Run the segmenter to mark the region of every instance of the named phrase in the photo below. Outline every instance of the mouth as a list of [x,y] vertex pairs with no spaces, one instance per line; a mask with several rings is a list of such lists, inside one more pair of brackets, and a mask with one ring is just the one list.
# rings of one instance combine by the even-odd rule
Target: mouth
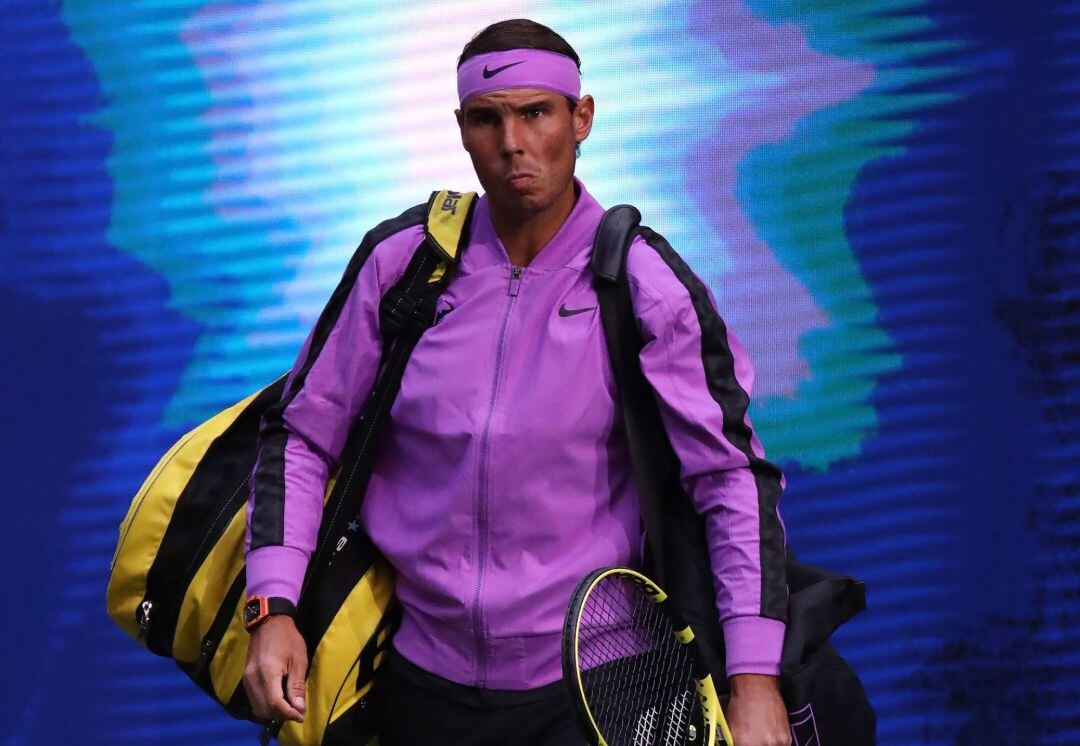
[[536,175],[530,172],[513,172],[507,178],[507,182],[511,187],[519,189],[527,186],[535,180]]

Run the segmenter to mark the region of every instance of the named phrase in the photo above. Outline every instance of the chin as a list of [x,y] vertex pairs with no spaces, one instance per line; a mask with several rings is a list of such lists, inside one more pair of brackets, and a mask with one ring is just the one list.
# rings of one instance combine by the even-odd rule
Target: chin
[[514,212],[529,213],[543,210],[553,202],[551,196],[535,190],[530,190],[523,192],[512,189],[508,189],[503,195],[501,202],[508,208]]

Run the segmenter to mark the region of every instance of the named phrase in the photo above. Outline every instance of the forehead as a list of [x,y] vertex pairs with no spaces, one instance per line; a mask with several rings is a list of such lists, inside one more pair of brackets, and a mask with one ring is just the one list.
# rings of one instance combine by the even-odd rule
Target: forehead
[[552,102],[556,102],[562,99],[562,95],[549,90],[536,88],[508,88],[489,92],[475,96],[466,101],[463,107],[463,112],[475,108],[512,108],[529,103],[534,103],[542,100]]

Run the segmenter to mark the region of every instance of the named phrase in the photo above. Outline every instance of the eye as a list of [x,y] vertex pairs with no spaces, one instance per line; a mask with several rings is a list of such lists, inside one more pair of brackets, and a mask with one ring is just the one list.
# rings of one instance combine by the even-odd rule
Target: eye
[[529,119],[536,119],[540,117],[544,112],[544,108],[539,106],[534,106],[536,107],[531,107],[525,110],[525,117]]
[[497,121],[494,112],[484,110],[471,112],[469,119],[475,124],[485,126],[494,124]]

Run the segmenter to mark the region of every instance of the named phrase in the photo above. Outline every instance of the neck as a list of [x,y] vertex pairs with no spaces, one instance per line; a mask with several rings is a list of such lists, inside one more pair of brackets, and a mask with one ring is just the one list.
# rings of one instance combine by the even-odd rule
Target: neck
[[512,211],[498,205],[493,201],[489,202],[490,214],[494,228],[506,251],[511,264],[517,266],[527,267],[561,227],[572,210],[577,196],[575,182],[571,180],[561,194],[554,200],[552,204],[537,212],[524,213]]

